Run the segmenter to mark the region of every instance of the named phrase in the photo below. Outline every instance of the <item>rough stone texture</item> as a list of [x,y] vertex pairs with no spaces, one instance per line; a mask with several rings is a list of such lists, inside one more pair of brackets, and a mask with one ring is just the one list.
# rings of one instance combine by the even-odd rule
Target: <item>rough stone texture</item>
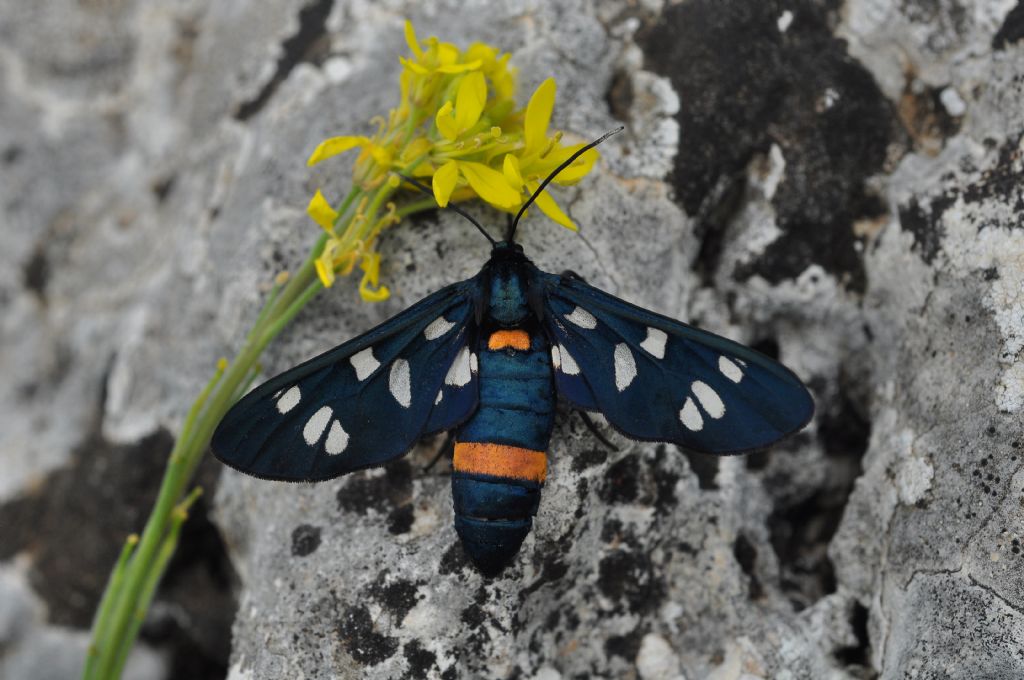
[[[536,219],[521,230],[526,250],[547,270],[569,269],[627,299],[754,345],[791,365],[814,389],[819,413],[807,431],[767,453],[719,460],[611,437],[619,450],[607,451],[571,412],[559,413],[541,512],[518,560],[500,579],[484,580],[468,566],[457,543],[445,471],[421,472],[437,441],[385,468],[314,486],[274,484],[222,473],[213,513],[240,582],[230,658],[224,643],[234,610],[231,569],[216,531],[199,516],[148,623],[134,677],[544,678],[1015,678],[1024,675],[1024,587],[1020,520],[1024,506],[1024,196],[1024,5],[1002,0],[612,1],[477,3],[348,0],[150,3],[0,0],[0,203],[0,466],[0,675],[72,678],[90,613],[123,535],[139,527],[170,439],[217,357],[236,347],[273,272],[298,262],[314,235],[302,208],[315,187],[344,188],[346,162],[307,171],[302,160],[321,137],[370,129],[369,118],[393,104],[402,18],[453,41],[486,40],[513,52],[524,94],[549,74],[560,82],[555,124],[582,139],[624,122],[591,178],[559,195],[583,229],[579,237]],[[393,299],[376,307],[359,303],[345,283],[318,299],[266,355],[267,373],[274,373],[370,327],[440,285],[476,272],[487,245],[462,220],[436,213],[390,233],[382,244]]]

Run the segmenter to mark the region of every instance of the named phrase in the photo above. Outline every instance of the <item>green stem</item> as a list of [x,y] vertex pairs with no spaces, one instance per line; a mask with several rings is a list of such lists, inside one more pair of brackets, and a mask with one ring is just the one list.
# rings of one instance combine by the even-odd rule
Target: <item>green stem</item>
[[115,661],[113,678],[120,678],[140,628],[144,622],[157,588],[177,547],[182,525],[187,518],[187,511],[203,492],[197,487],[175,509],[172,515],[171,527],[157,555],[153,566],[146,578],[130,624],[128,633],[119,645]]
[[[92,674],[101,656],[101,649],[95,644],[99,641],[108,641],[111,611],[116,601],[114,597],[104,597],[93,625],[96,634],[88,649],[84,673],[87,678]],[[125,542],[117,562],[106,587],[106,592],[119,593],[124,574],[125,568],[132,553],[139,541],[139,535],[131,534]]]

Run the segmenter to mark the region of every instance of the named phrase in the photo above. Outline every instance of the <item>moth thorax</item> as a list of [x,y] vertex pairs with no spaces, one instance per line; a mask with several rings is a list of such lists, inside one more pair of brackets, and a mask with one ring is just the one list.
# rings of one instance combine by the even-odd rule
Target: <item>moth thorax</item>
[[509,326],[517,324],[525,319],[529,313],[524,277],[514,269],[495,272],[491,279],[490,294],[488,304],[488,315],[497,323],[504,326]]

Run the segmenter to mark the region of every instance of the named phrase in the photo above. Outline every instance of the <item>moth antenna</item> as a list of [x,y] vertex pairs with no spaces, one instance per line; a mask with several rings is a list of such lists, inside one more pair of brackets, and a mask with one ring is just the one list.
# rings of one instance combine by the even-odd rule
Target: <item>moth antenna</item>
[[[467,213],[450,202],[445,208],[453,211],[465,218],[477,228],[490,243],[493,248],[497,243],[486,231],[483,226]],[[397,174],[402,180],[411,184],[424,193],[433,196],[433,190],[421,182],[408,176]]]
[[583,154],[601,143],[610,137],[624,130],[624,125],[607,132],[599,138],[579,149],[547,176],[537,189],[522,206],[516,215],[509,230],[508,242],[512,242],[519,221],[527,209],[545,189],[550,182],[562,171],[568,167],[578,158]]

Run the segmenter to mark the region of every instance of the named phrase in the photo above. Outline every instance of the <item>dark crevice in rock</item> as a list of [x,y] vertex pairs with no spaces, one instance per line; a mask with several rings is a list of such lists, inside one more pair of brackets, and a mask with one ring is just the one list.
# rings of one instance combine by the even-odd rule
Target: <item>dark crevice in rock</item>
[[410,531],[415,520],[415,513],[412,503],[405,503],[393,509],[388,515],[387,523],[389,533],[396,535],[404,534]]
[[1019,2],[1006,16],[1002,25],[993,38],[992,45],[995,50],[1003,50],[1009,44],[1017,42],[1024,37],[1024,2]]
[[[638,32],[637,39],[645,53],[645,66],[670,79],[683,104],[677,116],[682,140],[672,177],[677,199],[691,216],[718,210],[722,216],[707,223],[705,238],[713,262],[715,235],[729,219],[731,200],[708,200],[720,183],[743,175],[752,158],[778,144],[786,161],[785,175],[773,199],[779,228],[783,232],[760,257],[734,273],[740,281],[758,274],[773,284],[796,276],[816,262],[854,291],[864,291],[865,275],[852,225],[877,203],[865,199],[865,179],[881,171],[889,157],[890,145],[903,139],[897,115],[868,72],[847,55],[845,43],[834,37],[829,24],[834,8],[806,0],[794,3],[698,0],[669,6],[657,22]],[[794,17],[785,31],[779,31],[778,18],[786,10]]]
[[[374,476],[372,471],[350,475],[338,491],[336,496],[339,509],[365,516],[371,508],[384,515],[388,515],[412,500],[412,465],[405,459],[400,459],[385,466],[385,474]],[[390,527],[401,528],[401,517],[396,517],[389,521]]]
[[870,639],[868,630],[869,614],[868,609],[858,602],[853,603],[850,620],[851,627],[857,640],[857,644],[837,649],[834,653],[836,660],[845,667],[858,666],[870,669]]
[[[867,408],[854,402],[854,389],[840,378],[840,386],[843,391],[837,401],[819,415],[818,436],[826,455],[825,461],[827,476],[822,485],[809,494],[792,500],[786,500],[788,480],[767,478],[765,483],[769,491],[781,496],[767,522],[773,548],[779,560],[780,574],[780,587],[796,610],[802,610],[822,597],[836,591],[834,567],[827,553],[828,546],[837,531],[855,482],[862,472],[862,461],[870,439],[871,425],[865,416]],[[800,446],[807,444],[809,435],[801,434],[789,439],[788,446]]]
[[778,360],[780,349],[777,340],[773,338],[768,337],[759,339],[750,344],[750,347],[755,350],[774,360]]
[[836,585],[834,567],[826,554],[828,544],[838,527],[842,511],[825,513],[821,507],[823,499],[817,494],[801,502],[778,509],[771,514],[767,522],[771,535],[771,542],[780,564],[780,587],[796,611],[801,611],[826,595],[835,592]]
[[[152,645],[169,650],[170,660],[169,677],[203,680],[219,680],[227,675],[231,644],[231,627],[237,606],[234,595],[237,585],[237,580],[218,529],[209,518],[209,508],[201,498],[190,510],[188,521],[184,524],[178,547],[164,577],[157,600],[141,632],[141,638]],[[205,479],[214,480],[219,474],[219,465],[209,459],[202,474]],[[211,492],[211,486],[203,485]]]
[[716,456],[697,452],[684,449],[680,449],[688,461],[691,471],[697,476],[699,488],[703,490],[715,490],[719,489],[716,479],[719,468],[720,459]]
[[744,534],[740,532],[735,539],[733,549],[734,556],[744,573],[749,578],[749,598],[754,601],[763,598],[764,592],[761,582],[756,573],[757,549]]
[[602,500],[609,504],[626,504],[636,502],[639,493],[638,484],[638,477],[640,473],[640,463],[636,455],[628,455],[613,463],[607,470],[605,481],[600,490],[599,494]]
[[[174,437],[163,429],[134,444],[117,445],[102,438],[99,411],[91,434],[73,455],[69,466],[54,471],[33,491],[0,506],[0,560],[7,560],[24,551],[32,558],[28,578],[34,592],[46,603],[50,624],[88,629],[112,567],[128,534],[140,531],[156,497]],[[224,678],[230,651],[230,630],[236,608],[233,592],[234,575],[218,532],[208,518],[206,505],[200,500],[194,506],[180,536],[178,549],[169,566],[141,635],[143,639],[167,649],[174,677]],[[209,458],[199,468],[196,482],[210,494],[215,489],[220,467]]]
[[140,513],[148,509],[156,495],[164,463],[174,441],[168,432],[160,431],[133,445],[121,446],[102,439],[97,422],[95,432],[82,444],[69,465],[50,474],[41,485],[28,494],[0,506],[0,559],[6,560],[25,550],[32,556],[32,565],[29,578],[34,590],[48,606],[50,623],[81,628],[89,627],[109,572],[127,536],[141,529]]
[[634,94],[631,75],[626,70],[619,70],[614,75],[606,95],[606,99],[610,112],[616,119],[628,124],[630,120],[630,111],[634,98]]
[[605,642],[605,652],[610,656],[617,656],[626,660],[630,663],[634,662],[639,652],[644,632],[638,628],[625,635],[617,635],[609,637]]
[[744,174],[739,173],[732,176],[723,178],[702,205],[698,215],[696,234],[700,242],[700,247],[694,266],[704,285],[712,285],[726,242],[725,237],[729,223],[741,208],[746,187],[746,178]]
[[854,403],[848,395],[844,394],[837,409],[827,411],[821,414],[819,421],[818,436],[828,457],[850,461],[858,471],[859,477],[860,462],[868,448],[871,431],[871,423],[864,414],[865,410]]
[[278,60],[274,74],[255,97],[242,103],[238,108],[234,117],[239,120],[247,120],[260,111],[291,72],[299,63],[306,62],[319,64],[325,55],[328,47],[327,19],[333,7],[334,0],[316,0],[301,9],[298,16],[299,27],[296,33],[282,43],[282,53]]
[[41,243],[33,252],[23,268],[23,281],[25,288],[32,292],[41,300],[46,300],[46,289],[50,275],[50,265],[44,248]]

